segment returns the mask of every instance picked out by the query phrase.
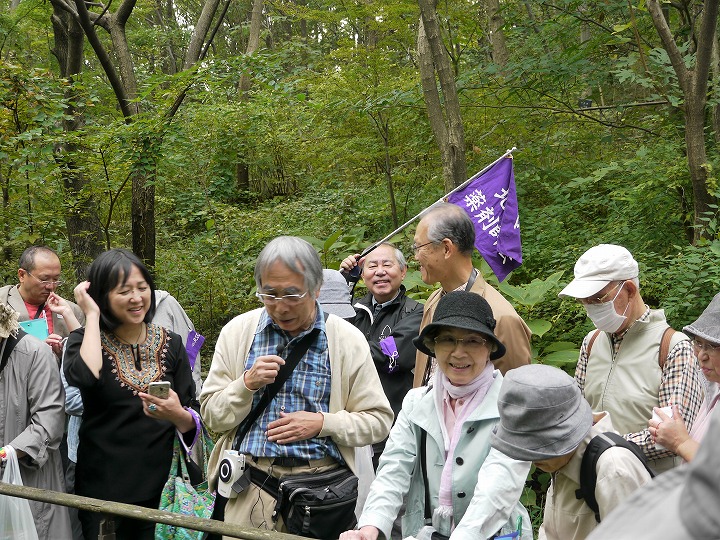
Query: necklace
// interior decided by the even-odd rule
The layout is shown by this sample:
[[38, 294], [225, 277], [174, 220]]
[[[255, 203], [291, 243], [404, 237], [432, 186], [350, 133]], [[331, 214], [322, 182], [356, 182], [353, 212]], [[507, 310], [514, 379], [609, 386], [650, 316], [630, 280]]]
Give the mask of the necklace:
[[132, 351], [133, 356], [136, 369], [140, 372], [142, 368], [139, 347], [142, 337], [146, 329], [146, 325], [143, 321], [140, 328], [140, 331], [134, 343], [127, 341], [121, 337], [117, 334], [115, 334], [118, 340], [125, 344], [130, 346]]

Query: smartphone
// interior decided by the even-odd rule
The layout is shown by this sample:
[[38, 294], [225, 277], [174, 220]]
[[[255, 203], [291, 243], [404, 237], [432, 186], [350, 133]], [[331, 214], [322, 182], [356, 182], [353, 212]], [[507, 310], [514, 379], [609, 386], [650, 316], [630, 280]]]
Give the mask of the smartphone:
[[149, 382], [148, 390], [148, 394], [155, 397], [162, 399], [167, 399], [169, 396], [169, 391], [171, 387], [171, 383], [168, 381]]

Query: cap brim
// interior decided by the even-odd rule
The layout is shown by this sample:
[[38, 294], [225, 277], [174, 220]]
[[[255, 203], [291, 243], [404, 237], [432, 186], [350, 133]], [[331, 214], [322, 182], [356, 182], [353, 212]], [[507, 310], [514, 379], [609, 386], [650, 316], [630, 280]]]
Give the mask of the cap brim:
[[568, 284], [558, 295], [561, 298], [571, 297], [580, 299], [587, 298], [601, 291], [607, 285], [612, 282], [608, 280], [574, 280]]
[[680, 514], [681, 504], [681, 497], [687, 476], [687, 464], [660, 475], [628, 497], [607, 516], [602, 521], [594, 531], [588, 536], [586, 540], [612, 540], [631, 537], [635, 540], [655, 540], [659, 538], [666, 540], [686, 540], [694, 537], [684, 525]]
[[417, 349], [428, 356], [435, 357], [435, 353], [427, 347], [424, 342], [425, 337], [431, 333], [444, 327], [457, 328], [479, 333], [492, 341], [496, 346], [496, 350], [491, 352], [489, 357], [491, 361], [501, 357], [507, 352], [504, 344], [497, 339], [492, 331], [486, 325], [469, 325], [465, 323], [466, 318], [458, 317], [456, 318], [448, 317], [437, 323], [434, 322], [427, 325], [423, 328], [419, 336], [413, 339], [413, 343]]

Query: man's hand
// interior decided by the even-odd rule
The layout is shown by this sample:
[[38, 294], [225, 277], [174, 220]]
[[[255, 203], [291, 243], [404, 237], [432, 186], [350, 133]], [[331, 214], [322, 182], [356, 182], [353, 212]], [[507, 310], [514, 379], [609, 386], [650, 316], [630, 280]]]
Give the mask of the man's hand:
[[56, 356], [61, 356], [62, 352], [62, 343], [63, 339], [60, 335], [52, 333], [54, 334], [49, 334], [47, 338], [45, 339], [45, 343], [51, 347], [53, 351]]
[[318, 412], [298, 411], [291, 413], [280, 412], [280, 419], [270, 423], [267, 428], [266, 434], [269, 441], [281, 444], [285, 444], [309, 439], [318, 435], [322, 428], [324, 419], [322, 414]]
[[277, 376], [281, 366], [285, 364], [285, 360], [281, 357], [277, 355], [267, 355], [265, 356], [259, 356], [255, 361], [252, 367], [244, 373], [244, 382], [246, 387], [252, 391], [256, 391], [264, 386], [273, 382]]
[[359, 265], [361, 266], [364, 259], [360, 259], [360, 254], [355, 254], [345, 258], [340, 264], [340, 270], [344, 272], [349, 273], [354, 268]]

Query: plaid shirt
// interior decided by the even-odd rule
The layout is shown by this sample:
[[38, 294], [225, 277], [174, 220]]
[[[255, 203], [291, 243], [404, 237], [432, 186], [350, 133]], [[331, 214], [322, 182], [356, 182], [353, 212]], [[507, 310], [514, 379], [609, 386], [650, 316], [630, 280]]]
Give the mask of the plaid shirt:
[[[697, 362], [690, 340], [682, 340], [670, 351], [663, 367], [661, 380], [658, 393], [658, 406], [662, 407], [677, 404], [688, 430], [690, 430], [703, 399], [704, 393], [704, 385], [696, 367]], [[623, 435], [625, 438], [637, 444], [650, 460], [673, 456], [672, 452], [664, 450], [656, 450], [648, 429], [646, 428], [640, 431]], [[587, 348], [591, 333], [583, 341], [575, 375], [576, 382], [584, 394], [585, 381], [588, 361]], [[628, 330], [618, 335], [610, 334], [613, 347], [613, 356], [616, 356]], [[649, 319], [651, 311], [649, 307], [637, 321], [644, 322]], [[686, 369], [691, 365], [694, 369]]]
[[[268, 424], [280, 418], [280, 412], [308, 411], [313, 412], [329, 412], [331, 374], [325, 323], [322, 309], [317, 305], [317, 315], [313, 327], [320, 330], [318, 337], [298, 363], [291, 375], [249, 431], [239, 448], [240, 452], [259, 457], [289, 457], [312, 460], [332, 457], [342, 464], [343, 460], [337, 447], [330, 437], [318, 437], [281, 445], [268, 440], [265, 433]], [[311, 328], [295, 337], [290, 336], [276, 325], [264, 310], [260, 318], [253, 343], [250, 349], [245, 368], [250, 369], [258, 356], [278, 354], [277, 350], [283, 350], [282, 356], [286, 358], [293, 347], [301, 338], [312, 330]], [[252, 407], [256, 406], [262, 396], [262, 391], [255, 393]]]

